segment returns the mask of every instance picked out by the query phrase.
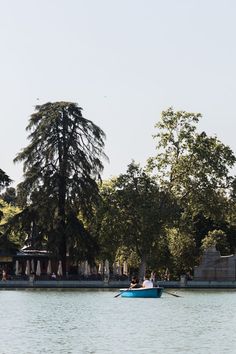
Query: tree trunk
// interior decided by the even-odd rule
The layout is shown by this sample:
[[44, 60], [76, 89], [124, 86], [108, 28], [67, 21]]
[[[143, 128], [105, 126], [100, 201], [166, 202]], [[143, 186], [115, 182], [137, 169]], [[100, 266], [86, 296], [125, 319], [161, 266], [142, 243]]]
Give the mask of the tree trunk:
[[59, 256], [61, 259], [62, 263], [63, 275], [67, 275], [66, 256], [67, 252], [67, 248], [66, 227], [66, 222], [65, 201], [65, 194], [66, 196], [65, 189], [66, 191], [65, 183], [65, 179], [63, 175], [62, 175], [59, 180], [59, 196], [58, 205], [59, 227], [60, 237], [59, 252]]
[[67, 245], [65, 232], [64, 231], [62, 239], [59, 246], [59, 257], [62, 262], [62, 264], [63, 276], [67, 275], [67, 262], [66, 258], [67, 250]]
[[141, 258], [141, 262], [139, 268], [139, 277], [140, 281], [143, 281], [146, 271], [146, 257], [144, 254]]

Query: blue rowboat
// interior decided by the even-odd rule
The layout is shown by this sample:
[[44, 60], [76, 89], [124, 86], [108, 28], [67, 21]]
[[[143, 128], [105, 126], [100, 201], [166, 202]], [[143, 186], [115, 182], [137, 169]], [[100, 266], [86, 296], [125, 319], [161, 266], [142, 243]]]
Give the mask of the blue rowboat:
[[140, 298], [160, 298], [162, 294], [163, 290], [163, 288], [161, 287], [154, 287], [152, 288], [143, 288], [125, 289], [120, 289], [121, 297]]

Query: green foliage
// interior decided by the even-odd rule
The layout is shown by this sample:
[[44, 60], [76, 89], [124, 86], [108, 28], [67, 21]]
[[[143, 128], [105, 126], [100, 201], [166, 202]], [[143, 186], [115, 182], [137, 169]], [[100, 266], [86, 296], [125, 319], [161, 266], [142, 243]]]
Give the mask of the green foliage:
[[182, 178], [183, 170], [185, 163], [185, 157], [189, 155], [189, 151], [194, 141], [196, 133], [196, 126], [201, 116], [200, 114], [189, 113], [182, 111], [174, 112], [172, 108], [170, 108], [162, 112], [160, 121], [154, 126], [158, 131], [154, 138], [157, 142], [157, 156], [148, 160], [149, 166], [152, 170], [156, 169], [158, 177], [162, 184], [166, 182], [171, 183], [171, 188], [176, 189], [175, 185], [178, 180]]
[[164, 229], [161, 233], [159, 238], [154, 242], [153, 247], [152, 253], [150, 257], [149, 263], [149, 267], [151, 270], [155, 270], [156, 272], [160, 272], [162, 269], [161, 273], [167, 268], [171, 269], [172, 270], [173, 269], [173, 265], [172, 258], [170, 254], [170, 250], [169, 249], [166, 234]]
[[195, 251], [196, 247], [193, 235], [187, 233], [176, 228], [171, 228], [166, 230], [167, 234], [167, 238], [169, 251], [171, 256], [174, 267], [175, 273], [179, 274], [188, 272], [189, 270], [193, 268], [195, 259]]
[[149, 160], [149, 168], [153, 171], [157, 168], [157, 177], [161, 184], [166, 184], [178, 201], [179, 205], [183, 208], [184, 212], [194, 217], [201, 211], [207, 217], [222, 218], [222, 202], [225, 206], [228, 188], [232, 178], [229, 176], [229, 172], [236, 160], [235, 156], [230, 148], [222, 143], [215, 137], [208, 137], [205, 132], [198, 134], [196, 126], [201, 116], [202, 115], [180, 111], [174, 112], [171, 107], [166, 111], [162, 112], [161, 121], [155, 126], [159, 130], [154, 138], [157, 139], [157, 156]]
[[202, 241], [202, 247], [201, 247], [203, 251], [213, 246], [215, 246], [218, 251], [220, 251], [221, 255], [228, 255], [230, 251], [230, 246], [228, 241], [227, 236], [225, 232], [221, 230], [212, 230], [214, 231], [209, 231], [208, 233]]
[[116, 179], [112, 179], [109, 181], [105, 181], [100, 187], [100, 195], [101, 197], [97, 206], [94, 211], [94, 214], [89, 223], [89, 230], [91, 230], [91, 233], [97, 235], [100, 248], [100, 259], [107, 259], [112, 262], [115, 259], [117, 250], [122, 244], [122, 238], [123, 226], [124, 220], [121, 219], [121, 215], [118, 203], [116, 197]]
[[9, 186], [12, 181], [6, 173], [1, 169], [0, 170], [0, 191], [4, 188]]
[[[156, 156], [149, 159], [147, 167], [142, 168], [134, 162], [128, 165], [126, 173], [103, 183], [99, 184], [103, 167], [102, 159], [107, 158], [103, 152], [105, 135], [99, 127], [82, 116], [82, 110], [77, 104], [69, 102], [55, 102], [37, 106], [30, 119], [27, 129], [29, 133], [29, 145], [20, 152], [15, 160], [24, 162], [24, 181], [17, 186], [17, 194], [13, 188], [8, 188], [11, 179], [0, 169], [0, 189], [6, 188], [5, 192], [1, 195], [4, 201], [0, 210], [0, 216], [4, 217], [4, 235], [8, 234], [11, 239], [0, 239], [6, 245], [9, 240], [21, 245], [26, 237], [26, 244], [39, 248], [47, 248], [60, 258], [65, 259], [67, 253], [76, 260], [108, 259], [110, 262], [126, 260], [134, 270], [141, 264], [147, 264], [149, 269], [160, 270], [170, 269], [172, 276], [176, 277], [192, 268], [200, 252], [210, 246], [215, 245], [222, 254], [227, 254], [236, 247], [235, 231], [236, 227], [236, 180], [230, 176], [230, 169], [234, 166], [236, 159], [231, 149], [225, 145], [215, 136], [209, 136], [204, 132], [198, 132], [197, 127], [202, 114], [174, 110], [170, 108], [162, 112], [161, 119], [156, 125], [157, 132], [155, 136], [157, 152]], [[19, 205], [21, 209], [14, 209], [14, 205]]]
[[126, 254], [126, 260], [128, 259], [133, 267], [137, 266], [138, 261], [144, 264], [151, 262], [157, 249], [158, 242], [156, 241], [160, 238], [163, 227], [169, 222], [172, 222], [172, 218], [176, 210], [173, 202], [170, 196], [164, 189], [160, 189], [155, 180], [143, 169], [138, 165], [133, 162], [127, 167], [127, 172], [108, 182], [102, 187], [101, 192], [102, 200], [96, 214], [96, 220], [94, 220], [94, 227], [99, 235], [100, 244], [102, 245], [102, 250], [114, 260], [117, 256], [117, 250], [128, 250], [130, 255]]
[[122, 219], [125, 220], [124, 229], [123, 233], [124, 237], [123, 241], [127, 246], [134, 247], [140, 258], [144, 255], [148, 256], [151, 252], [153, 243], [159, 236], [163, 226], [169, 218], [172, 211], [170, 206], [173, 206], [170, 196], [163, 190], [161, 190], [153, 178], [144, 170], [134, 163], [132, 163], [128, 166], [127, 173], [119, 176], [116, 182], [116, 196]]
[[[161, 119], [156, 125], [157, 133], [154, 137], [157, 143], [157, 154], [154, 158], [150, 158], [148, 162], [149, 170], [156, 174], [156, 177], [159, 184], [166, 187], [172, 195], [179, 207], [179, 219], [175, 226], [182, 230], [178, 235], [179, 239], [183, 238], [183, 245], [186, 241], [186, 235], [192, 235], [196, 244], [195, 255], [199, 255], [202, 240], [207, 233], [215, 228], [223, 227], [227, 231], [231, 229], [228, 222], [236, 221], [234, 204], [233, 200], [234, 196], [234, 184], [233, 179], [230, 175], [230, 170], [234, 165], [236, 160], [235, 156], [230, 148], [222, 143], [218, 138], [209, 136], [204, 132], [199, 133], [197, 130], [197, 125], [201, 117], [200, 113], [190, 113], [183, 111], [174, 111], [172, 107], [162, 112]], [[186, 267], [178, 257], [178, 267], [175, 259], [175, 268], [180, 270]], [[234, 239], [231, 235], [230, 240], [231, 249], [235, 243]], [[233, 197], [229, 200], [230, 190]], [[170, 251], [173, 252], [173, 246]]]
[[15, 188], [11, 187], [7, 187], [9, 188], [6, 188], [5, 192], [1, 194], [1, 198], [7, 203], [12, 205], [16, 205], [16, 192]]
[[3, 219], [2, 219], [0, 224], [2, 225], [7, 223], [13, 216], [20, 212], [20, 210], [19, 208], [14, 206], [14, 205], [8, 203], [2, 199], [0, 199], [0, 206], [1, 210], [3, 213]]
[[[36, 111], [31, 116], [27, 129], [30, 133], [28, 137], [30, 141], [29, 145], [20, 152], [14, 162], [23, 161], [24, 165], [24, 181], [17, 188], [18, 201], [24, 208], [23, 212], [18, 220], [27, 231], [30, 225], [32, 231], [33, 224], [39, 239], [44, 240], [52, 251], [64, 260], [68, 251], [72, 251], [76, 239], [85, 239], [85, 231], [82, 220], [78, 220], [77, 216], [81, 214], [85, 218], [90, 216], [93, 210], [93, 206], [97, 202], [99, 193], [98, 182], [103, 167], [102, 158], [107, 158], [103, 152], [105, 135], [103, 131], [91, 121], [86, 119], [82, 115], [82, 110], [76, 103], [66, 102], [56, 102], [36, 106]], [[87, 236], [88, 244], [92, 240]], [[85, 244], [81, 240], [81, 246]]]
[[[7, 203], [3, 200], [0, 200], [0, 210], [3, 216], [0, 223], [0, 228], [1, 240], [0, 244], [1, 244], [2, 249], [6, 249], [12, 243], [13, 243], [15, 248], [19, 248], [23, 246], [22, 234], [13, 230], [11, 230], [8, 234], [8, 224], [11, 219], [20, 212], [19, 208]], [[9, 235], [4, 235], [7, 234]]]
[[140, 259], [135, 251], [131, 249], [126, 246], [122, 246], [117, 249], [117, 250], [115, 258], [115, 261], [120, 262], [121, 265], [126, 260], [129, 266], [130, 267], [134, 269], [139, 269]]

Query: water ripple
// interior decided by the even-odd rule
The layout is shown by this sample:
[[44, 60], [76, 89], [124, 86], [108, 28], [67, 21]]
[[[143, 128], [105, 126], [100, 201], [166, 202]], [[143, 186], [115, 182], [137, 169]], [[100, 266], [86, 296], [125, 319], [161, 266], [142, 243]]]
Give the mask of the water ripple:
[[1, 298], [2, 304], [0, 312], [2, 322], [1, 331], [1, 354], [14, 354], [18, 353], [31, 354], [81, 354], [104, 354], [108, 353], [147, 354], [170, 354], [174, 353], [183, 354], [191, 353], [198, 354], [234, 354], [236, 350], [236, 340], [234, 336], [234, 329], [236, 325], [236, 293], [232, 291], [188, 291], [182, 292], [182, 298], [177, 298], [165, 295], [160, 299], [132, 299], [114, 298], [115, 291], [80, 290], [76, 291], [22, 291], [1, 291]]

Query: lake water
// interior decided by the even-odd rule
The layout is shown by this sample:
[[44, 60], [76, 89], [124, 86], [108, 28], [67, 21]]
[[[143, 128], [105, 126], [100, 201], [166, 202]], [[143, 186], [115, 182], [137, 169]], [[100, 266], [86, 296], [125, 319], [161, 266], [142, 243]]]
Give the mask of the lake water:
[[1, 305], [0, 316], [1, 320], [0, 339], [1, 337], [0, 354], [51, 354], [103, 353], [132, 354], [170, 354], [174, 353], [215, 354], [236, 353], [236, 291], [208, 290], [180, 291], [176, 292], [183, 297], [178, 298], [164, 293], [161, 299], [132, 299], [115, 297], [117, 290], [75, 290], [71, 291], [45, 290], [0, 290]]

